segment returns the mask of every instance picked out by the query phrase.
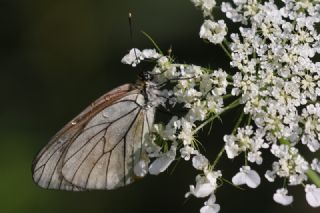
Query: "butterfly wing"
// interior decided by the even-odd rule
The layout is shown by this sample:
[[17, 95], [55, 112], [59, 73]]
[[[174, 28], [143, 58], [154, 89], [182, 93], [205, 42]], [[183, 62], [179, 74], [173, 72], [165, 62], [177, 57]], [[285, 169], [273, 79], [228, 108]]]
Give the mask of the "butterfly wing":
[[[94, 132], [94, 129], [99, 128], [104, 124], [113, 120], [116, 120], [116, 116], [126, 111], [121, 109], [127, 101], [132, 102], [132, 96], [143, 97], [138, 89], [132, 89], [133, 85], [127, 84], [114, 89], [97, 100], [95, 102], [69, 123], [53, 137], [49, 143], [41, 150], [35, 159], [32, 166], [33, 174], [33, 179], [40, 187], [47, 188], [69, 190], [77, 191], [87, 189], [75, 184], [64, 176], [62, 172], [64, 165], [67, 161], [65, 160], [67, 153], [72, 151], [79, 144], [83, 145], [87, 142], [90, 144], [90, 141], [85, 141], [86, 136], [90, 132]], [[153, 121], [153, 115], [152, 110], [147, 112], [139, 104], [139, 116], [143, 116], [145, 120], [150, 119], [150, 125]], [[114, 106], [120, 107], [114, 112], [121, 111], [120, 113], [104, 114], [108, 108], [116, 109]], [[100, 120], [97, 126], [93, 125], [97, 120], [98, 117], [105, 118], [105, 121]], [[131, 146], [132, 140], [131, 138], [130, 141], [126, 140], [125, 145]], [[63, 170], [68, 174], [71, 174], [66, 169], [67, 167]], [[146, 127], [143, 127], [145, 133], [148, 131]], [[112, 132], [109, 132], [109, 137], [111, 137]], [[139, 123], [133, 122], [136, 126]], [[72, 166], [69, 161], [68, 166]], [[123, 103], [122, 106], [118, 104]]]
[[144, 137], [149, 131], [151, 122], [153, 124], [154, 108], [144, 109], [145, 101], [144, 96], [139, 93], [133, 93], [122, 98], [95, 115], [87, 124], [84, 128], [81, 134], [76, 137], [68, 149], [65, 156], [62, 171], [64, 178], [74, 185], [87, 189], [114, 189], [131, 183], [134, 179], [133, 166], [143, 157], [142, 145], [144, 141]]

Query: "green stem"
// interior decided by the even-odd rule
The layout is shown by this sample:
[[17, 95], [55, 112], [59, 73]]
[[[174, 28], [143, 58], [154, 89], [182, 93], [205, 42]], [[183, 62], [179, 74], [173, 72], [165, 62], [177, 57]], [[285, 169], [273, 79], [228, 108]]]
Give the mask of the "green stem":
[[249, 114], [247, 122], [247, 125], [250, 125], [252, 120], [252, 116], [253, 115]]
[[222, 97], [224, 100], [230, 98], [230, 97], [234, 97], [234, 96], [230, 94], [227, 94]]
[[309, 169], [306, 174], [307, 174], [308, 178], [318, 187], [320, 187], [320, 176], [314, 171], [310, 169]]
[[219, 161], [222, 156], [222, 154], [223, 154], [225, 150], [225, 146], [223, 146], [223, 147], [218, 154], [215, 160], [212, 165], [212, 169], [214, 169], [214, 168]]
[[237, 129], [240, 125], [243, 119], [244, 114], [243, 109], [242, 111], [239, 118], [236, 123], [236, 124], [233, 129], [232, 132], [233, 135]]
[[195, 129], [193, 132], [193, 134], [197, 133], [197, 132], [209, 123], [216, 119], [217, 118], [219, 118], [219, 116], [229, 110], [238, 106], [239, 104], [240, 106], [240, 99], [237, 99], [234, 101], [226, 107], [225, 107], [223, 111], [218, 114], [216, 114], [213, 116], [209, 118]]
[[[212, 165], [212, 168], [214, 168], [219, 161], [222, 156], [222, 154], [223, 154], [225, 150], [225, 146], [224, 145], [218, 154], [217, 157]], [[232, 132], [233, 135], [234, 133], [241, 123], [243, 119], [243, 115], [244, 115], [243, 111], [242, 111], [238, 120], [237, 121], [235, 126]]]
[[230, 44], [228, 40], [226, 39], [224, 39], [223, 42], [223, 44], [227, 47], [229, 51], [231, 51], [230, 46]]
[[152, 37], [145, 32], [143, 31], [141, 31], [142, 34], [146, 36], [155, 47], [160, 54], [163, 55], [163, 53], [159, 47], [156, 43], [152, 38]]
[[232, 60], [232, 57], [229, 51], [226, 47], [224, 43], [220, 43], [220, 45], [223, 50], [230, 59]]
[[[214, 168], [217, 164], [225, 151], [225, 146], [223, 146], [219, 152], [215, 160], [212, 165], [213, 170]], [[229, 110], [239, 105], [240, 103], [238, 98], [237, 100], [236, 100], [226, 107], [220, 114], [224, 113], [224, 112]], [[239, 126], [242, 120], [243, 116], [243, 110], [236, 124], [236, 126], [234, 130]], [[208, 123], [206, 122], [211, 122], [211, 119], [209, 119], [205, 122]], [[218, 115], [214, 116], [213, 118], [217, 116], [220, 116]]]

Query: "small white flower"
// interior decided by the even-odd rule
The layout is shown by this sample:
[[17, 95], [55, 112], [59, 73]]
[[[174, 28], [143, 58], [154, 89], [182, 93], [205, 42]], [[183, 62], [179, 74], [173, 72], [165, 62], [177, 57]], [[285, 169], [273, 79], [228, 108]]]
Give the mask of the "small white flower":
[[225, 143], [225, 148], [228, 158], [234, 158], [240, 154], [242, 152], [248, 151], [247, 158], [249, 161], [254, 163], [261, 164], [263, 160], [261, 156], [261, 151], [259, 151], [260, 149], [265, 148], [267, 147], [264, 139], [263, 138], [265, 135], [264, 130], [259, 129], [255, 131], [253, 131], [253, 127], [251, 126], [244, 126], [246, 127], [239, 128], [237, 129], [237, 133], [234, 135], [225, 135], [223, 139], [224, 139]]
[[240, 172], [237, 173], [232, 179], [233, 184], [237, 185], [241, 185], [245, 184], [249, 187], [252, 188], [256, 188], [260, 183], [261, 182], [260, 177], [256, 171], [252, 170], [251, 169], [249, 166], [242, 166], [244, 167], [240, 168]]
[[191, 0], [191, 2], [193, 2], [196, 7], [201, 7], [201, 8], [203, 12], [204, 16], [210, 16], [213, 8], [216, 4], [216, 1], [214, 0]]
[[187, 196], [193, 195], [196, 197], [201, 198], [206, 197], [213, 193], [213, 192], [215, 189], [215, 188], [208, 180], [205, 176], [201, 176], [199, 174], [196, 178], [196, 186], [190, 185], [190, 188], [188, 193], [186, 193], [185, 197], [189, 197]]
[[306, 195], [306, 199], [309, 205], [313, 207], [320, 207], [320, 188], [318, 188], [314, 185], [313, 184], [311, 185], [307, 184], [305, 188]]
[[201, 0], [203, 1], [202, 5], [202, 9], [204, 13], [205, 16], [210, 16], [211, 14], [212, 9], [215, 7], [216, 3], [216, 1], [214, 0]]
[[[246, 19], [244, 19], [243, 15], [242, 17], [242, 13], [241, 15], [238, 10], [233, 8], [229, 2], [222, 2], [221, 7], [222, 13], [223, 11], [226, 15], [226, 17], [230, 19], [234, 22], [241, 22], [246, 23]], [[238, 5], [238, 2], [237, 3]]]
[[198, 7], [199, 6], [202, 4], [202, 0], [191, 0], [191, 1], [194, 5]]
[[288, 146], [283, 144], [279, 146], [280, 145], [273, 144], [271, 148], [271, 153], [276, 156], [279, 160], [273, 163], [272, 166], [272, 174], [275, 174], [280, 177], [285, 177], [289, 178], [289, 184], [292, 185], [298, 185], [304, 182], [307, 178], [305, 174], [308, 169], [309, 169], [309, 165], [307, 161], [300, 155], [299, 156], [299, 151], [297, 148]]
[[223, 138], [223, 139], [226, 143], [225, 147], [228, 158], [232, 159], [236, 157], [239, 154], [240, 150], [239, 146], [237, 145], [235, 141], [236, 141], [236, 137], [233, 135], [225, 135]]
[[196, 155], [200, 153], [191, 146], [187, 145], [185, 146], [180, 149], [181, 157], [185, 160], [187, 161], [190, 160], [191, 155], [197, 154]]
[[145, 160], [146, 159], [141, 159], [134, 167], [134, 174], [138, 177], [144, 177], [148, 172], [148, 165], [150, 161], [149, 159]]
[[268, 170], [267, 170], [265, 174], [265, 178], [270, 182], [274, 182], [274, 181], [276, 177], [276, 172]]
[[210, 20], [205, 20], [203, 24], [200, 29], [200, 38], [206, 39], [212, 43], [217, 44], [221, 43], [226, 35], [227, 35], [227, 28], [225, 23], [224, 20], [219, 20], [218, 22], [214, 22]]
[[280, 190], [279, 188], [273, 196], [274, 201], [280, 204], [285, 206], [290, 205], [293, 201], [293, 196], [287, 195], [288, 194], [288, 190], [284, 188], [281, 188]]
[[159, 58], [158, 61], [158, 65], [159, 65], [161, 69], [165, 69], [168, 68], [169, 64], [170, 65], [169, 61], [170, 61], [168, 57], [164, 56], [163, 56]]
[[193, 135], [194, 134], [192, 130], [193, 124], [185, 119], [183, 117], [181, 120], [181, 129], [182, 127], [180, 134], [179, 132], [178, 138], [182, 140], [184, 145], [190, 145], [192, 142], [194, 138]]
[[314, 158], [311, 164], [311, 167], [312, 169], [320, 174], [320, 161], [319, 160], [315, 158], [315, 160]]
[[207, 158], [203, 155], [201, 154], [199, 154], [195, 156], [192, 159], [192, 161], [193, 167], [199, 170], [203, 170], [208, 166], [209, 162]]
[[121, 61], [124, 64], [128, 64], [134, 67], [138, 65], [142, 60], [147, 59], [157, 59], [161, 57], [162, 56], [153, 49], [146, 49], [141, 52], [139, 49], [135, 48], [134, 48], [130, 50], [128, 54], [123, 57]]
[[205, 120], [207, 113], [208, 110], [207, 109], [205, 105], [206, 103], [202, 101], [199, 100], [195, 102], [192, 107], [189, 111], [186, 116], [186, 118], [192, 122], [194, 122], [198, 120], [201, 121]]
[[121, 62], [124, 64], [132, 65], [134, 67], [138, 64], [139, 64], [141, 60], [143, 60], [142, 52], [138, 49], [136, 48], [134, 48], [130, 50], [129, 53], [122, 58]]
[[248, 161], [253, 162], [255, 162], [260, 165], [261, 163], [262, 165], [263, 158], [262, 160], [261, 153], [262, 152], [258, 151], [256, 152], [249, 152], [248, 155]]
[[161, 155], [160, 157], [153, 161], [149, 167], [149, 173], [153, 175], [157, 175], [162, 172], [166, 170], [171, 164], [175, 159], [176, 153], [176, 147], [173, 145], [172, 145], [170, 150], [167, 152]]
[[220, 211], [220, 205], [215, 203], [216, 202], [216, 198], [214, 194], [211, 194], [211, 195], [208, 200], [204, 203], [204, 206], [200, 209], [200, 213], [216, 213]]
[[218, 187], [218, 178], [222, 177], [222, 174], [220, 170], [214, 171], [206, 171], [206, 169], [205, 170], [204, 169], [205, 175], [208, 181], [213, 185], [215, 189]]
[[[146, 152], [147, 152], [148, 156], [148, 157], [152, 158], [159, 157], [161, 154], [161, 147], [156, 144], [157, 143], [152, 142], [144, 144]], [[153, 137], [150, 139], [152, 140], [155, 138]], [[157, 125], [157, 127], [160, 127], [160, 125]]]
[[142, 52], [143, 57], [147, 59], [157, 59], [161, 57], [161, 55], [154, 49], [144, 49]]

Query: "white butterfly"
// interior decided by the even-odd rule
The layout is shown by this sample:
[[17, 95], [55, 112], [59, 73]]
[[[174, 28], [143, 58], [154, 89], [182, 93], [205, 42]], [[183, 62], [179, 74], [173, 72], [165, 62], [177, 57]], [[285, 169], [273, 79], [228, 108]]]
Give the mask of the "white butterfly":
[[126, 84], [112, 90], [98, 99], [70, 122], [63, 127], [38, 154], [33, 163], [32, 168], [34, 182], [44, 188], [76, 191], [83, 190], [105, 190], [114, 189], [131, 183], [135, 180], [135, 175], [133, 171], [134, 165], [139, 162], [144, 155], [143, 145], [154, 121], [155, 107], [150, 105], [148, 101], [148, 88], [145, 82], [138, 84]]

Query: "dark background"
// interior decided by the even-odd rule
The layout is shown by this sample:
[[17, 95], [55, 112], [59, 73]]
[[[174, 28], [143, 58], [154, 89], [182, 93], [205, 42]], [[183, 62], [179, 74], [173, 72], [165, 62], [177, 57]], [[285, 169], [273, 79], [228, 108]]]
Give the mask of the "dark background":
[[[134, 42], [138, 48], [149, 48], [153, 45], [138, 31], [142, 30], [150, 34], [165, 52], [172, 44], [173, 52], [179, 62], [185, 62], [214, 67], [222, 66], [227, 67], [226, 57], [220, 49], [205, 43], [197, 36], [202, 22], [201, 13], [187, 0], [164, 0], [160, 1], [140, 0], [120, 0], [116, 1], [104, 0], [0, 0], [0, 136], [0, 212], [53, 212], [98, 212], [117, 213], [140, 212], [198, 212], [205, 200], [193, 198], [185, 200], [184, 195], [188, 190], [189, 184], [193, 184], [196, 173], [191, 167], [190, 162], [181, 162], [172, 173], [172, 166], [169, 171], [157, 176], [150, 176], [130, 186], [114, 191], [97, 191], [76, 193], [41, 189], [32, 182], [31, 173], [31, 162], [38, 150], [43, 147], [54, 133], [92, 101], [110, 89], [127, 82], [135, 82], [136, 74], [133, 69], [120, 63], [121, 58], [132, 46], [130, 39], [127, 15], [130, 10], [134, 17]], [[292, 212], [319, 212], [319, 209], [312, 209], [306, 203], [303, 189], [299, 187], [294, 188], [295, 203], [291, 206], [285, 208], [272, 202], [272, 194], [282, 183], [270, 184], [264, 179], [260, 189], [242, 191], [225, 184], [217, 193], [217, 201], [222, 207], [221, 212], [273, 212], [277, 213]], [[210, 137], [204, 137], [207, 149], [207, 155], [213, 158], [217, 148], [213, 143], [221, 143], [221, 135], [228, 130], [227, 124], [217, 123]], [[237, 160], [219, 166], [228, 177], [239, 170]], [[230, 115], [224, 119], [234, 121], [234, 116]]]

